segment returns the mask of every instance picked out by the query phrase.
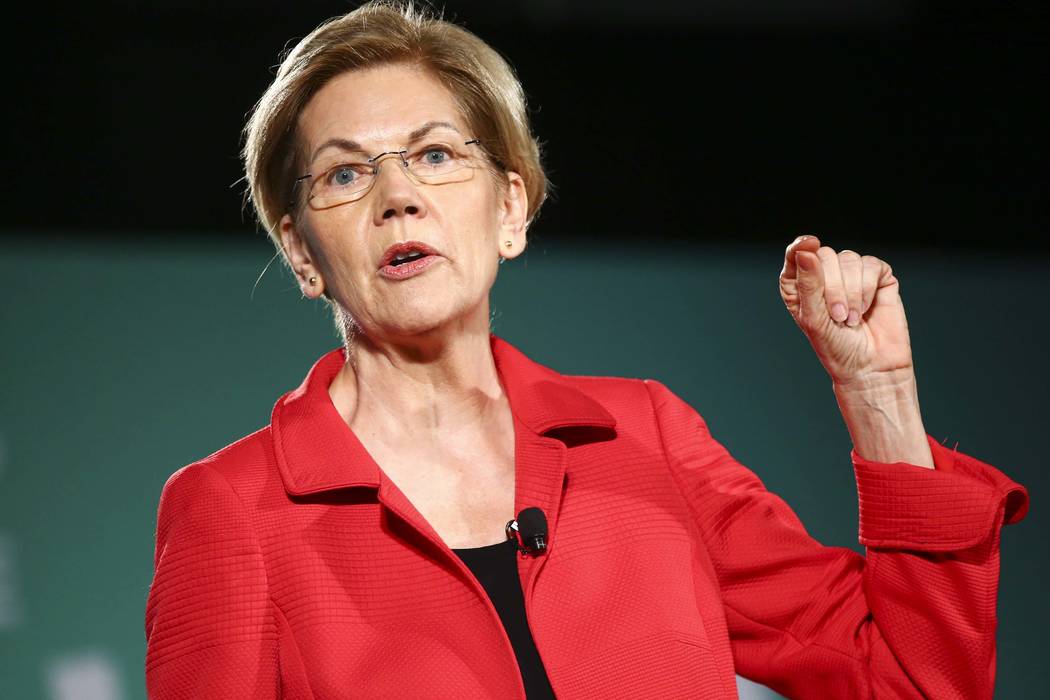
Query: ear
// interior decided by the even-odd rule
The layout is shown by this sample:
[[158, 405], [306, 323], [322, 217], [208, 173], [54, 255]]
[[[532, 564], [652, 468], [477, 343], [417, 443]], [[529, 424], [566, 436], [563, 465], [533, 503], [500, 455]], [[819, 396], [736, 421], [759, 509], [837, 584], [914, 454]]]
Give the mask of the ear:
[[523, 253], [527, 244], [526, 234], [527, 226], [528, 196], [524, 180], [518, 173], [511, 171], [506, 173], [507, 182], [501, 193], [500, 208], [500, 234], [498, 244], [500, 257], [508, 259], [512, 259]]
[[285, 214], [279, 222], [279, 233], [284, 254], [298, 280], [304, 295], [314, 300], [324, 294], [324, 280], [314, 263], [308, 244], [297, 228], [294, 221], [289, 214]]

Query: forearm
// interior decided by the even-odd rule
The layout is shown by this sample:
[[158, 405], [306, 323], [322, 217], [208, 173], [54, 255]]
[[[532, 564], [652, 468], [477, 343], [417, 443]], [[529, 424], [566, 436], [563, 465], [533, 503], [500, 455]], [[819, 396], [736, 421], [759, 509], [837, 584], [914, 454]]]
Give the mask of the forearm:
[[933, 469], [934, 465], [920, 411], [914, 372], [909, 369], [896, 376], [882, 377], [876, 380], [859, 379], [849, 384], [833, 383], [836, 398], [858, 456], [871, 461], [885, 463], [901, 462]]

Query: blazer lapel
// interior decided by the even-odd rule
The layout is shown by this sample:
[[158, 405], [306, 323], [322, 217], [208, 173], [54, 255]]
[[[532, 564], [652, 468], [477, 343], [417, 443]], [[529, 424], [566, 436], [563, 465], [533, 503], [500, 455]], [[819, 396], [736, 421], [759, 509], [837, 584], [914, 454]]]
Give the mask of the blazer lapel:
[[515, 347], [493, 335], [492, 349], [500, 379], [507, 393], [515, 419], [515, 514], [528, 507], [539, 507], [544, 513], [548, 524], [547, 553], [539, 557], [522, 556], [518, 557], [518, 569], [526, 605], [530, 602], [537, 575], [557, 544], [557, 527], [565, 481], [569, 448], [567, 443], [574, 444], [615, 437], [616, 420], [598, 402], [574, 386], [567, 377], [528, 358]]
[[273, 409], [271, 423], [276, 459], [286, 493], [293, 496], [306, 496], [343, 488], [366, 487], [377, 489], [377, 500], [439, 547], [444, 544], [438, 534], [396, 485], [384, 473], [336, 409], [327, 390], [345, 362], [345, 349], [338, 348], [324, 355], [316, 362], [299, 388], [281, 397]]
[[380, 483], [380, 468], [335, 408], [327, 389], [345, 363], [345, 351], [340, 348], [326, 353], [315, 363], [301, 385], [278, 400], [271, 414], [271, 428], [277, 464], [286, 492], [295, 496], [302, 496], [334, 489], [356, 486], [378, 487]]
[[[500, 380], [506, 392], [515, 421], [515, 514], [528, 507], [542, 508], [548, 522], [548, 548], [556, 542], [556, 528], [566, 469], [567, 445], [615, 436], [616, 420], [597, 401], [575, 387], [568, 378], [526, 357], [522, 352], [496, 335], [490, 335], [490, 343]], [[277, 464], [287, 494], [303, 496], [334, 489], [361, 486], [376, 488], [378, 500], [440, 547], [447, 549], [437, 533], [382, 470], [335, 409], [327, 389], [345, 362], [345, 351], [340, 347], [319, 358], [299, 388], [281, 397], [273, 409], [271, 427]], [[531, 582], [536, 572], [532, 558], [519, 559], [522, 580]]]

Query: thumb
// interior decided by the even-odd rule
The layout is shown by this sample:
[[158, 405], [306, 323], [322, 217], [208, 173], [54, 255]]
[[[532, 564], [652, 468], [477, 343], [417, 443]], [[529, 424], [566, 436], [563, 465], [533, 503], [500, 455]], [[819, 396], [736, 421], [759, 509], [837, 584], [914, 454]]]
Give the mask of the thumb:
[[824, 298], [824, 290], [825, 286], [823, 268], [816, 254], [804, 251], [797, 251], [795, 258], [797, 273], [797, 284], [799, 299], [800, 325], [809, 329], [821, 328], [829, 322], [830, 316]]

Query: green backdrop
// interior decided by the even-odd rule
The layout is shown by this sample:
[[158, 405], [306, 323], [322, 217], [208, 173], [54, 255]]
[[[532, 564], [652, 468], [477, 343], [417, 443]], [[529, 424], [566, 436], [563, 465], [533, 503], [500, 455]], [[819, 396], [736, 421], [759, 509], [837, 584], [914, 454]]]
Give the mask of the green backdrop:
[[[0, 698], [143, 698], [143, 611], [150, 580], [157, 499], [168, 474], [265, 424], [277, 396], [298, 385], [314, 359], [337, 344], [325, 306], [301, 299], [296, 286], [276, 262], [252, 291], [272, 252], [261, 236], [241, 242], [172, 233], [163, 245], [9, 232], [0, 262], [3, 340], [0, 422]], [[824, 371], [780, 301], [776, 285], [784, 250], [706, 247], [642, 242], [632, 246], [595, 240], [568, 244], [549, 234], [533, 241], [527, 255], [502, 267], [493, 296], [494, 330], [537, 360], [564, 372], [658, 378], [703, 413], [715, 437], [793, 506], [813, 536], [827, 544], [856, 548], [857, 505], [846, 430]], [[1030, 489], [1034, 505], [1027, 521], [1004, 530], [999, 609], [997, 698], [1033, 697], [1042, 679], [1047, 617], [1043, 439], [1046, 421], [1046, 261], [883, 250], [875, 242], [827, 238], [825, 244], [878, 255], [893, 264], [908, 314], [924, 419], [930, 434], [997, 466]], [[742, 697], [771, 697], [764, 690], [742, 683]]]

